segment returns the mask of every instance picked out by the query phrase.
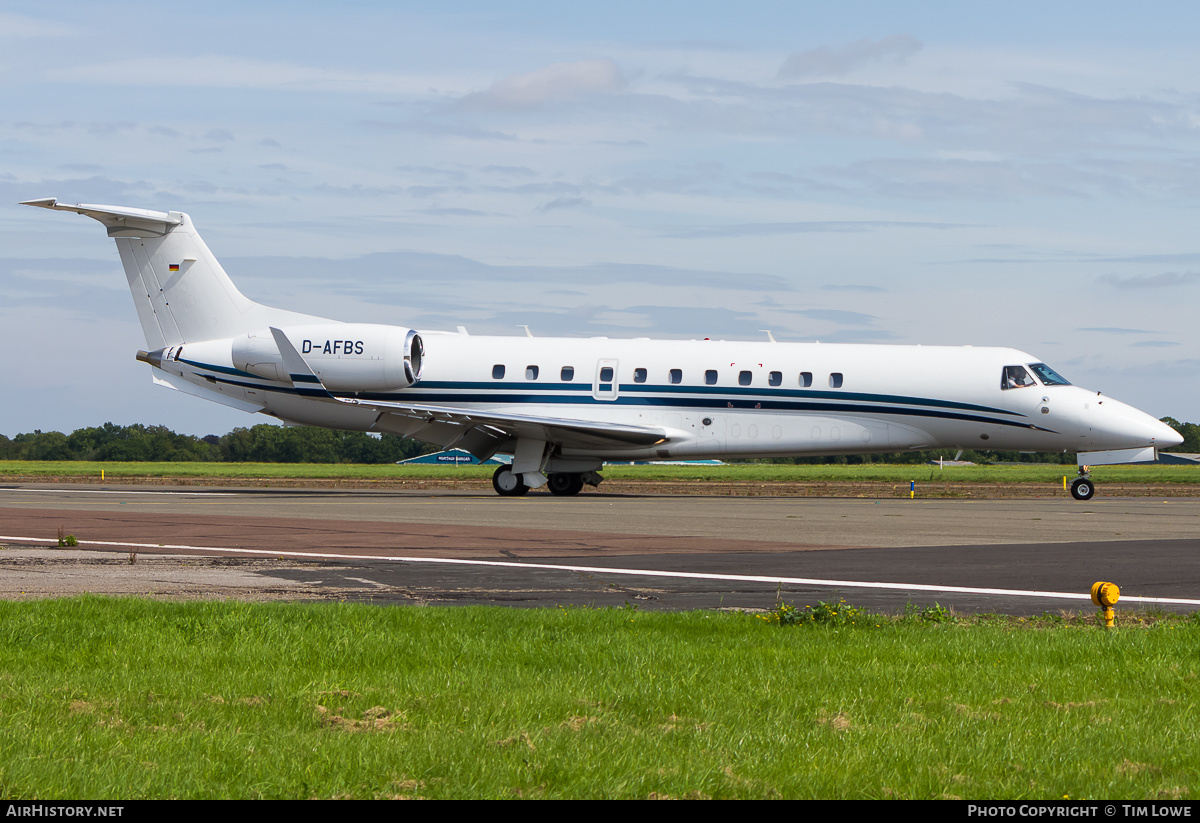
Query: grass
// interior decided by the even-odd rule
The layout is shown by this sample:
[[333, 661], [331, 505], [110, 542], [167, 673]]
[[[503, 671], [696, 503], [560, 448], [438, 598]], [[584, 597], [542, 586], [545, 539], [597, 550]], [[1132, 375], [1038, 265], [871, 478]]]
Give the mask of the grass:
[[[850, 482], [925, 483], [1061, 483], [1062, 476], [1074, 477], [1076, 467], [1068, 465], [1041, 464], [939, 468], [925, 464], [799, 465], [783, 464], [734, 464], [723, 466], [605, 466], [604, 477], [616, 480], [722, 482]], [[490, 479], [494, 466], [413, 466], [334, 464], [227, 463], [105, 463], [81, 461], [0, 461], [0, 477], [98, 477], [103, 469], [107, 478], [157, 477], [166, 478], [364, 479], [369, 480], [421, 479]], [[1103, 483], [1200, 484], [1200, 470], [1194, 466], [1097, 466], [1096, 475]]]
[[961, 619], [927, 607], [902, 618], [885, 618], [838, 604], [823, 604], [829, 619], [779, 624], [775, 614], [653, 613], [618, 609], [382, 608], [344, 604], [169, 603], [87, 597], [0, 605], [0, 790], [6, 798], [621, 797], [1196, 798], [1200, 759], [1195, 733], [1200, 690], [1200, 620], [1155, 614], [1105, 632], [1089, 617]]

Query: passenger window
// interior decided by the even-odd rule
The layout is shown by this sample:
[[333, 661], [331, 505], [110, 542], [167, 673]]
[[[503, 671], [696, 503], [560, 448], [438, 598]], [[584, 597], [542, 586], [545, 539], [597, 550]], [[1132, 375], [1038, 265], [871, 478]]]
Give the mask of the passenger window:
[[801, 387], [811, 387], [813, 378], [811, 372], [801, 372], [799, 381]]
[[560, 378], [563, 381], [571, 381], [574, 377], [574, 368], [570, 366], [565, 366], [561, 369]]
[[669, 373], [669, 382], [672, 384], [680, 384], [682, 381], [682, 369], [671, 369]]
[[705, 375], [705, 383], [708, 385], [715, 385], [717, 382], [717, 370], [706, 370]]
[[781, 386], [782, 382], [782, 373], [778, 371], [773, 371], [769, 373], [768, 384], [773, 387]]
[[829, 380], [829, 384], [831, 388], [841, 388], [843, 381], [843, 377], [842, 373], [831, 373]]
[[739, 385], [748, 386], [752, 384], [752, 372], [747, 370], [739, 372]]
[[493, 379], [503, 379], [505, 374], [505, 365], [493, 365], [492, 374]]
[[1002, 375], [1002, 389], [1011, 389], [1028, 387], [1036, 385], [1033, 379], [1023, 366], [1005, 366]]
[[645, 383], [647, 379], [647, 370], [644, 368], [636, 368], [634, 371], [634, 383]]
[[525, 376], [526, 380], [537, 380], [539, 373], [539, 367], [535, 365], [530, 365], [526, 367]]
[[612, 367], [603, 367], [600, 372], [600, 380], [603, 382], [609, 382], [613, 381], [614, 371]]

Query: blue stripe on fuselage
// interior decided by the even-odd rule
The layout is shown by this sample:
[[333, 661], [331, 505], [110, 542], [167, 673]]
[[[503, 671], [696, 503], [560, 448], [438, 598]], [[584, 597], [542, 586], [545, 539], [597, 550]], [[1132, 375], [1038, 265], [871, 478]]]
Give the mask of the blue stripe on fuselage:
[[[780, 397], [808, 399], [843, 400], [877, 403], [914, 405], [1025, 417], [1022, 413], [1000, 408], [959, 402], [916, 397], [850, 392], [772, 388], [666, 385], [636, 384], [620, 384], [618, 403], [628, 394], [696, 394], [755, 398], [755, 402], [773, 401]], [[406, 396], [417, 392], [424, 397], [439, 397], [438, 402], [478, 402], [483, 398], [492, 399], [497, 391], [520, 392], [531, 388], [529, 383], [513, 382], [485, 382], [421, 381], [414, 387], [404, 390]], [[592, 384], [566, 383], [562, 384], [543, 384], [537, 387], [543, 391], [592, 392]], [[365, 399], [390, 400], [395, 396], [390, 393], [361, 392], [355, 395]], [[432, 389], [451, 391], [482, 391], [488, 394], [425, 394]], [[505, 394], [503, 402], [524, 402], [513, 397], [536, 397], [522, 394]], [[536, 402], [541, 402], [542, 397], [554, 397], [554, 395], [538, 395]], [[667, 400], [666, 405], [675, 405], [675, 400]], [[572, 397], [565, 402], [578, 402]], [[613, 403], [613, 399], [600, 402]]]
[[[909, 397], [848, 392], [809, 391], [778, 389], [765, 392], [755, 388], [621, 385], [621, 395], [611, 400], [599, 400], [582, 394], [592, 389], [591, 384], [567, 384], [553, 388], [573, 394], [552, 394], [523, 391], [527, 383], [476, 383], [429, 381], [399, 392], [337, 392], [335, 396], [398, 403], [459, 405], [469, 403], [487, 403], [520, 405], [551, 404], [598, 406], [608, 405], [770, 412], [827, 412], [937, 418], [1050, 431], [1026, 422], [989, 417], [987, 413], [1025, 417], [1019, 412], [964, 403]], [[320, 391], [266, 381], [253, 383], [197, 374], [211, 380], [245, 388], [310, 396], [324, 396]], [[237, 374], [261, 380], [243, 372], [196, 363], [188, 363], [221, 374]], [[706, 395], [701, 397], [653, 397], [650, 393]], [[899, 404], [927, 407], [909, 409]], [[986, 414], [971, 414], [965, 411], [978, 411]]]

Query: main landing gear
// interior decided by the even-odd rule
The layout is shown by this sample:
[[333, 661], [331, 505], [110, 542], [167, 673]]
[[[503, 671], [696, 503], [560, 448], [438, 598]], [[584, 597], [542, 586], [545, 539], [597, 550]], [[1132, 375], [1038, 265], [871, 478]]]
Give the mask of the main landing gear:
[[495, 491], [501, 496], [523, 496], [531, 490], [522, 480], [520, 476], [514, 474], [508, 465], [498, 467], [494, 473], [492, 481]]
[[1088, 466], [1079, 466], [1079, 475], [1071, 484], [1071, 493], [1074, 499], [1084, 501], [1089, 500], [1094, 496], [1095, 490], [1095, 486], [1088, 472]]
[[555, 473], [549, 475], [547, 485], [552, 494], [559, 496], [569, 496], [578, 494], [584, 486], [584, 481], [581, 474], [576, 473]]
[[[493, 476], [493, 487], [500, 496], [522, 496], [528, 493], [530, 489], [519, 476], [513, 473], [509, 465], [498, 467]], [[559, 472], [548, 475], [546, 486], [554, 496], [571, 496], [580, 493], [585, 483], [583, 475], [579, 473], [567, 473]]]

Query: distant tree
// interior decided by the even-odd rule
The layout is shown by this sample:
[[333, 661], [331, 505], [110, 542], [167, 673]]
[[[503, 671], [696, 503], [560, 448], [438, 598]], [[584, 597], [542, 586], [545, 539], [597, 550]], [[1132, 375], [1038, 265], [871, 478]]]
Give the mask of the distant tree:
[[25, 444], [23, 459], [32, 460], [68, 460], [72, 459], [67, 436], [57, 432], [42, 432], [38, 429]]
[[313, 427], [283, 427], [260, 424], [249, 429], [239, 428], [220, 438], [220, 451], [223, 459], [234, 462], [391, 463], [429, 451], [430, 447], [422, 442], [390, 435], [374, 436], [361, 432], [338, 431]]

